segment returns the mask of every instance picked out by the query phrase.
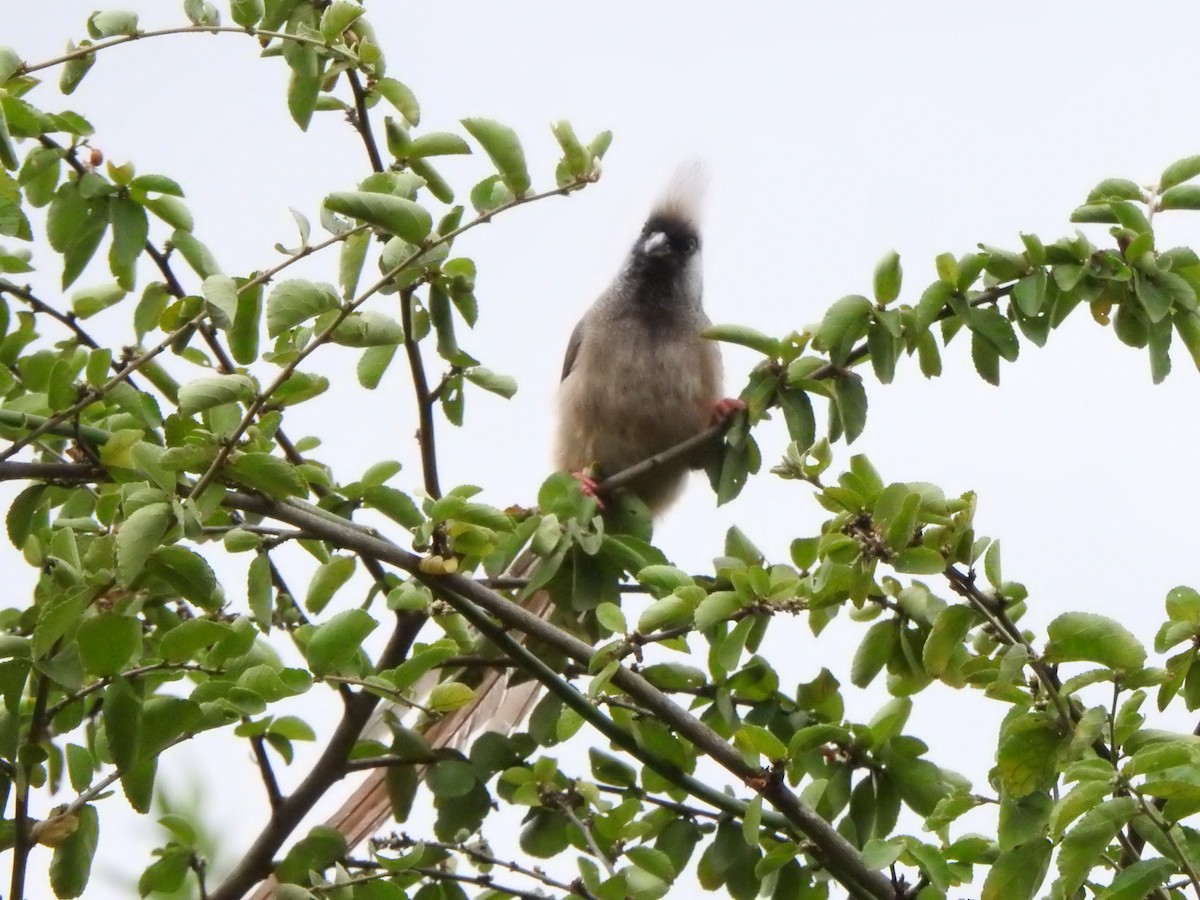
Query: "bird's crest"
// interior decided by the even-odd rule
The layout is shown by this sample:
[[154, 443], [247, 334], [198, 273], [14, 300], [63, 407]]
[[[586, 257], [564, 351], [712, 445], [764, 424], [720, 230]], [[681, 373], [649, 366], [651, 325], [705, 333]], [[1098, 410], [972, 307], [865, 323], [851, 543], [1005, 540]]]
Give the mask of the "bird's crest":
[[708, 174], [703, 164], [693, 161], [679, 166], [675, 171], [666, 189], [651, 210], [651, 217], [662, 216], [680, 220], [695, 227], [699, 225], [703, 203], [708, 184]]

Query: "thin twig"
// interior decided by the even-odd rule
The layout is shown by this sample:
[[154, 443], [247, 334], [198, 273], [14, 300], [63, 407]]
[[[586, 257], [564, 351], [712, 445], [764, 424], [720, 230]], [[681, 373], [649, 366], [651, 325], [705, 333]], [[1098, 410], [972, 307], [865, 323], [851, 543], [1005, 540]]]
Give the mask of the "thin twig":
[[107, 676], [70, 694], [50, 707], [47, 713], [47, 721], [50, 721], [68, 706], [85, 698], [90, 695], [107, 687], [116, 679], [134, 679], [157, 673], [170, 672], [197, 672], [213, 676], [219, 676], [225, 673], [222, 670], [191, 663], [178, 663], [160, 662], [131, 669], [114, 676]]
[[303, 35], [236, 26], [220, 26], [194, 25], [159, 29], [118, 36], [89, 45], [36, 64], [20, 64], [13, 76], [32, 73], [93, 55], [98, 52], [116, 46], [146, 39], [182, 34], [219, 34], [223, 33], [247, 35], [256, 38], [276, 39], [314, 46], [336, 58], [354, 64], [359, 64], [358, 58], [321, 40]]
[[603, 849], [599, 846], [591, 826], [576, 814], [568, 798], [560, 797], [556, 805], [565, 817], [580, 831], [593, 855], [601, 862], [610, 877], [616, 876], [616, 868], [614, 862]]
[[425, 492], [434, 499], [438, 499], [441, 495], [438, 474], [433, 409], [434, 402], [431, 398], [420, 348], [413, 336], [412, 316], [415, 291], [410, 287], [402, 291], [400, 297], [401, 323], [404, 336], [404, 347], [410, 368], [412, 383], [416, 394], [419, 426], [418, 436]]
[[[512, 208], [556, 196], [564, 196], [584, 186], [590, 179], [582, 178], [554, 189], [513, 199], [430, 241], [425, 242], [355, 298], [341, 306], [330, 322], [309, 340], [281, 370], [274, 380], [255, 399], [239, 423], [226, 439], [211, 465], [195, 484], [189, 496], [196, 497], [213, 481], [238, 442], [267, 401], [291, 376], [306, 358], [330, 340], [337, 327], [354, 311], [369, 299], [391, 283], [393, 279], [431, 249], [452, 241], [462, 234], [489, 221], [497, 215]], [[336, 237], [343, 241], [350, 231]], [[410, 329], [405, 329], [406, 342], [410, 337]]]
[[[93, 349], [100, 349], [100, 346], [80, 324], [75, 313], [64, 313], [34, 295], [30, 287], [20, 287], [4, 279], [0, 279], [0, 294], [8, 293], [28, 304], [35, 312], [49, 316], [62, 324], [74, 334], [78, 344]], [[110, 366], [115, 372], [120, 370], [120, 361], [114, 357], [110, 362]], [[131, 386], [137, 387], [135, 381], [130, 377], [126, 379]]]
[[[971, 577], [950, 565], [944, 574], [953, 590], [966, 598], [976, 610], [987, 618], [999, 640], [1008, 645], [1021, 645], [1027, 652], [1030, 666], [1053, 703], [1062, 721], [1071, 726], [1078, 720], [1078, 712], [1061, 694], [1061, 681], [1044, 663], [1035, 649], [998, 604], [979, 590]], [[1110, 755], [1107, 748], [1103, 748], [1102, 758], [1108, 759]]]
[[442, 760], [436, 755], [431, 754], [424, 756], [410, 756], [388, 755], [356, 758], [347, 762], [345, 767], [347, 772], [369, 770], [379, 768], [389, 768], [405, 766], [425, 766], [434, 764]]
[[352, 118], [353, 123], [363, 142], [369, 158], [371, 166], [374, 172], [384, 172], [384, 166], [372, 130], [366, 103], [366, 93], [355, 70], [351, 69], [346, 72], [354, 99], [354, 114]]
[[[563, 891], [590, 900], [598, 899], [578, 881], [569, 884], [556, 880], [539, 868], [535, 869], [524, 866], [517, 862], [496, 857], [485, 842], [465, 843], [454, 843], [442, 842], [431, 839], [417, 839], [401, 834], [377, 842], [378, 848], [396, 851], [408, 850], [419, 844], [449, 853], [457, 853], [465, 857], [477, 866], [500, 868], [530, 879], [550, 888]], [[359, 863], [351, 862], [363, 868], [374, 868], [377, 864], [373, 862]]]
[[[76, 416], [93, 403], [102, 398], [131, 374], [173, 345], [176, 340], [201, 323], [208, 314], [202, 310], [197, 315], [168, 333], [164, 339], [150, 349], [135, 356], [128, 362], [111, 378], [103, 384], [86, 392], [75, 404], [43, 420], [41, 424], [0, 453], [0, 462], [7, 460], [39, 437]], [[281, 263], [257, 275], [239, 289], [239, 293], [269, 281], [279, 272], [309, 255], [334, 244], [343, 241], [351, 234], [365, 226], [360, 227], [334, 236], [327, 240], [301, 249]]]
[[270, 806], [273, 811], [278, 809], [282, 801], [282, 794], [266, 749], [264, 738], [261, 734], [251, 736], [250, 742]]

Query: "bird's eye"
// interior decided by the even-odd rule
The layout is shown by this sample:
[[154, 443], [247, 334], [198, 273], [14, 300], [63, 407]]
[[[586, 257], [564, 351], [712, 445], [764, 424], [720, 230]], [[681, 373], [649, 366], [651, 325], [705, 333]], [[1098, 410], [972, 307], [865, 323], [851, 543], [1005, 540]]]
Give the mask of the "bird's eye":
[[684, 252], [689, 253], [694, 252], [698, 245], [698, 240], [694, 237], [687, 237], [683, 243], [683, 248]]

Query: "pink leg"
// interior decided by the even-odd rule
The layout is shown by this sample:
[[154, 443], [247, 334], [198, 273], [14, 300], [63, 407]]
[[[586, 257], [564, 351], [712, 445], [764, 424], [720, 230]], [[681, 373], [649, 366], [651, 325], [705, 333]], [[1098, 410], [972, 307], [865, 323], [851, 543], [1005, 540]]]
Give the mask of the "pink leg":
[[597, 509], [604, 510], [605, 506], [598, 493], [599, 483], [594, 479], [585, 471], [578, 471], [570, 474], [580, 483], [581, 490], [584, 495], [591, 497], [596, 500]]
[[738, 398], [727, 397], [717, 401], [713, 406], [711, 415], [712, 423], [717, 424], [724, 422], [737, 411], [746, 409], [746, 403]]

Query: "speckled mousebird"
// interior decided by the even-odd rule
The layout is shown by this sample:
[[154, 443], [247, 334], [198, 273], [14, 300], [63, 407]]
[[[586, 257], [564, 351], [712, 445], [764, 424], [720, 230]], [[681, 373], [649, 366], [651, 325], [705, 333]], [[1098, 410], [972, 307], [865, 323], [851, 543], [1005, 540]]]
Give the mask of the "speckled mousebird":
[[[650, 214], [617, 275], [576, 326], [567, 347], [559, 392], [556, 466], [577, 475], [587, 491], [596, 489], [591, 474], [612, 475], [693, 437], [743, 404], [722, 397], [722, 366], [718, 345], [700, 336], [709, 321], [702, 307], [703, 284], [699, 219], [700, 179], [697, 169], [682, 169]], [[484, 730], [506, 732], [519, 725], [539, 695], [539, 684], [530, 681], [509, 688], [502, 670], [487, 670], [472, 703], [430, 724], [423, 733], [434, 747], [462, 747]], [[349, 846], [355, 846], [379, 828], [391, 814], [383, 770], [373, 771], [328, 823], [346, 835]], [[679, 495], [689, 469], [700, 464], [700, 457], [658, 465], [628, 485], [657, 516]], [[552, 607], [544, 590], [525, 600], [527, 608], [540, 615], [548, 615]], [[528, 554], [514, 565], [513, 575], [527, 575], [537, 562]], [[254, 897], [270, 897], [266, 883]]]

